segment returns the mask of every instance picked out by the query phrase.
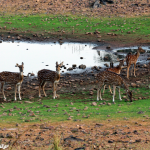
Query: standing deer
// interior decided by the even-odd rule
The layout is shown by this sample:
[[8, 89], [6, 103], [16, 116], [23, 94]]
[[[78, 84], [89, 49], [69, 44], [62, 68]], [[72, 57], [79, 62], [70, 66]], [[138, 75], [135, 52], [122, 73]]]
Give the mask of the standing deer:
[[[115, 94], [115, 88], [118, 87], [120, 88], [120, 86], [124, 86], [124, 87], [126, 90], [128, 96], [131, 102], [132, 100], [132, 92], [129, 91], [128, 87], [125, 82], [121, 76], [113, 72], [108, 71], [104, 71], [97, 74], [98, 85], [97, 94], [97, 101], [99, 101], [99, 97], [102, 101], [101, 94], [101, 92], [102, 86], [106, 84], [111, 85], [113, 85], [113, 103], [115, 100], [114, 101]], [[119, 99], [122, 100], [121, 98], [120, 91], [119, 89]]]
[[145, 51], [140, 47], [139, 46], [136, 54], [134, 54], [128, 53], [125, 59], [126, 60], [127, 68], [127, 77], [129, 80], [129, 70], [131, 65], [134, 64], [134, 75], [136, 78], [135, 71], [136, 63], [138, 59], [139, 55], [140, 57], [140, 52], [141, 52]]
[[52, 82], [53, 86], [53, 98], [54, 100], [57, 96], [56, 93], [57, 83], [59, 82], [60, 78], [60, 68], [63, 64], [63, 62], [59, 64], [58, 63], [57, 61], [56, 64], [56, 71], [49, 70], [47, 69], [43, 69], [39, 71], [38, 72], [39, 88], [39, 97], [41, 97], [41, 92], [40, 94], [41, 87], [44, 93], [45, 97], [47, 97], [46, 93], [45, 93], [44, 89], [46, 82], [47, 81], [48, 81]]
[[[125, 68], [123, 67], [124, 65], [124, 60], [120, 60], [120, 62], [118, 66], [113, 68], [108, 68], [105, 70], [109, 71], [119, 74], [120, 74], [122, 68]], [[106, 85], [104, 85], [103, 93], [104, 95]], [[109, 84], [109, 88], [111, 95], [112, 93], [112, 91], [110, 86]]]
[[18, 67], [20, 71], [20, 73], [12, 72], [4, 71], [0, 73], [0, 75], [2, 79], [1, 86], [1, 90], [3, 94], [4, 99], [6, 100], [6, 98], [4, 92], [4, 85], [5, 83], [14, 84], [15, 88], [15, 95], [14, 99], [16, 100], [16, 96], [17, 88], [18, 85], [19, 99], [21, 100], [20, 90], [22, 82], [23, 82], [23, 76], [24, 78], [23, 73], [24, 68], [24, 64], [22, 61], [22, 65], [18, 65], [17, 63], [15, 67]]

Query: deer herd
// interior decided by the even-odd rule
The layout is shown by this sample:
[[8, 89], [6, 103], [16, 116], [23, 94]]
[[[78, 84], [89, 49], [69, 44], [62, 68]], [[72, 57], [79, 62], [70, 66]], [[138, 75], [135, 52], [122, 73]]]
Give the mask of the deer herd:
[[[143, 50], [141, 47], [138, 47], [137, 52], [138, 53], [134, 54], [128, 53], [125, 59], [120, 61], [119, 65], [116, 67], [105, 69], [105, 70], [98, 73], [97, 76], [98, 85], [97, 88], [97, 102], [100, 98], [102, 100], [101, 94], [101, 90], [104, 85], [103, 95], [104, 93], [106, 84], [107, 85], [109, 85], [110, 92], [112, 93], [110, 85], [111, 86], [113, 86], [113, 101], [114, 103], [115, 91], [116, 87], [118, 87], [119, 95], [119, 99], [122, 100], [121, 98], [120, 91], [120, 87], [123, 86], [126, 90], [127, 95], [129, 98], [131, 102], [132, 100], [132, 93], [129, 89], [125, 81], [121, 76], [120, 73], [122, 68], [126, 68], [124, 66], [124, 61], [126, 61], [127, 69], [127, 77], [129, 80], [129, 70], [131, 65], [134, 64], [134, 75], [136, 78], [135, 71], [136, 63], [138, 58], [140, 54]], [[57, 86], [58, 81], [59, 83], [60, 77], [60, 69], [63, 65], [63, 62], [59, 64], [56, 61], [56, 71], [49, 70], [47, 69], [43, 69], [39, 71], [38, 71], [39, 91], [39, 97], [41, 97], [41, 93], [40, 92], [42, 88], [45, 97], [47, 96], [44, 90], [47, 80], [48, 81], [52, 82], [53, 86], [53, 99], [57, 98], [56, 90]], [[16, 96], [17, 88], [18, 86], [19, 99], [21, 100], [20, 90], [22, 82], [23, 82], [23, 76], [24, 65], [23, 61], [21, 65], [16, 64], [16, 67], [18, 67], [20, 72], [17, 73], [11, 72], [6, 71], [0, 72], [0, 76], [1, 90], [5, 101], [6, 99], [4, 92], [4, 87], [5, 83], [13, 84], [15, 88], [15, 95], [14, 99], [16, 100]]]

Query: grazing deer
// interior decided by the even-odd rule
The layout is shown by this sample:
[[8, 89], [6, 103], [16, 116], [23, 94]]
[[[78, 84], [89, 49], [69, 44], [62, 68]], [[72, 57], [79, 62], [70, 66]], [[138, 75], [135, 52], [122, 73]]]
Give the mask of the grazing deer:
[[24, 78], [23, 73], [24, 68], [24, 64], [22, 61], [22, 65], [18, 65], [17, 63], [15, 67], [18, 67], [20, 71], [20, 73], [11, 72], [5, 71], [1, 72], [0, 75], [3, 81], [1, 83], [1, 90], [3, 94], [4, 99], [6, 100], [6, 98], [4, 92], [4, 83], [14, 84], [15, 88], [15, 95], [14, 99], [16, 100], [16, 96], [17, 88], [18, 85], [19, 98], [21, 101], [20, 88], [23, 81], [23, 76]]
[[140, 47], [139, 46], [136, 54], [134, 54], [128, 53], [125, 59], [126, 60], [127, 68], [127, 77], [129, 80], [129, 70], [131, 65], [134, 64], [134, 75], [136, 78], [135, 71], [136, 63], [138, 59], [139, 55], [140, 57], [140, 52], [141, 52], [145, 51]]
[[115, 92], [115, 88], [118, 87], [119, 87], [119, 99], [122, 100], [121, 98], [120, 91], [120, 86], [122, 86], [123, 85], [126, 90], [128, 96], [131, 102], [132, 100], [132, 92], [129, 91], [128, 87], [125, 82], [123, 78], [119, 75], [113, 72], [108, 71], [104, 71], [97, 74], [98, 85], [97, 94], [97, 100], [98, 102], [99, 98], [102, 100], [101, 96], [101, 92], [102, 86], [106, 84], [111, 85], [113, 85], [113, 101], [114, 103]]
[[[105, 70], [109, 71], [119, 74], [120, 74], [122, 68], [125, 68], [123, 67], [124, 65], [124, 60], [120, 60], [120, 62], [118, 66], [113, 68], [108, 68]], [[103, 93], [104, 95], [106, 85], [104, 85]], [[111, 95], [112, 93], [112, 91], [110, 86], [109, 84], [109, 88]]]
[[49, 70], [47, 69], [43, 69], [39, 71], [38, 72], [39, 88], [39, 97], [41, 97], [41, 95], [40, 91], [42, 87], [45, 97], [47, 96], [44, 90], [44, 89], [46, 82], [47, 81], [48, 81], [52, 82], [53, 86], [53, 99], [55, 99], [57, 97], [56, 92], [57, 83], [59, 82], [60, 78], [60, 68], [63, 64], [63, 62], [59, 64], [58, 63], [57, 61], [56, 64], [56, 71]]

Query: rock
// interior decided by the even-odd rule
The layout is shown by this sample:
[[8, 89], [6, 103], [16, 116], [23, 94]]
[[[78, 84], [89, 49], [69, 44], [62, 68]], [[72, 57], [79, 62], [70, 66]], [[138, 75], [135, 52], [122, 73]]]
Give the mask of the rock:
[[66, 70], [70, 71], [73, 70], [73, 69], [74, 68], [70, 67]]
[[97, 106], [97, 103], [96, 102], [92, 102], [91, 106]]
[[93, 95], [94, 94], [93, 91], [90, 91], [89, 95]]
[[124, 96], [121, 98], [125, 99], [128, 97]]
[[2, 133], [0, 133], [0, 138], [4, 138], [4, 134]]
[[67, 120], [71, 120], [73, 118], [70, 117], [68, 118], [67, 119]]
[[94, 3], [93, 8], [96, 8], [100, 7], [100, 0], [96, 0]]
[[75, 69], [77, 66], [76, 64], [73, 64], [72, 67], [73, 68]]
[[79, 69], [85, 69], [86, 67], [86, 65], [81, 64], [80, 66], [79, 64]]
[[24, 103], [30, 103], [28, 104], [33, 103], [33, 102], [28, 101], [24, 101]]
[[6, 138], [13, 138], [13, 135], [11, 133], [7, 133], [6, 136]]
[[47, 126], [43, 124], [41, 126], [40, 124], [40, 129], [47, 129], [51, 130], [55, 128], [52, 126]]
[[142, 111], [140, 111], [136, 114], [143, 114], [145, 112]]
[[42, 107], [49, 108], [51, 107], [47, 105], [45, 105]]
[[114, 143], [114, 141], [112, 140], [108, 140], [108, 143]]
[[48, 108], [47, 112], [51, 112], [53, 110], [49, 109]]
[[136, 87], [136, 84], [135, 83], [131, 83], [132, 88], [133, 87]]
[[135, 140], [136, 144], [138, 142], [141, 142], [141, 139], [139, 139]]
[[141, 81], [136, 81], [137, 84], [141, 84]]
[[22, 39], [18, 36], [17, 39], [18, 40]]
[[71, 129], [71, 132], [74, 133], [79, 131], [78, 128], [75, 128]]
[[103, 64], [107, 67], [109, 67], [109, 65], [107, 63]]
[[102, 124], [96, 123], [96, 126], [105, 126]]
[[32, 111], [29, 115], [31, 117], [35, 117], [35, 115]]
[[82, 110], [87, 110], [88, 108], [86, 105], [85, 108]]
[[13, 88], [9, 87], [8, 86], [7, 90], [11, 90]]
[[107, 103], [108, 106], [111, 106], [111, 103]]

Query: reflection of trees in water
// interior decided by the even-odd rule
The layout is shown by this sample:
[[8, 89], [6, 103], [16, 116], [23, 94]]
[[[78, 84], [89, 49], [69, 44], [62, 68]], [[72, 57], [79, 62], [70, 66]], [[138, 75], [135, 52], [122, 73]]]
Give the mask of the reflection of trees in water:
[[112, 53], [111, 53], [104, 51], [97, 51], [98, 57], [97, 55], [92, 58], [96, 61], [94, 62], [101, 63], [99, 62], [104, 62], [104, 58], [107, 58], [107, 61], [112, 62], [116, 62], [117, 60], [117, 56]]

